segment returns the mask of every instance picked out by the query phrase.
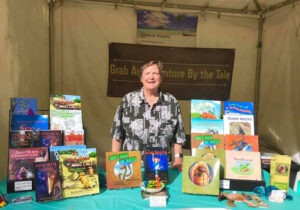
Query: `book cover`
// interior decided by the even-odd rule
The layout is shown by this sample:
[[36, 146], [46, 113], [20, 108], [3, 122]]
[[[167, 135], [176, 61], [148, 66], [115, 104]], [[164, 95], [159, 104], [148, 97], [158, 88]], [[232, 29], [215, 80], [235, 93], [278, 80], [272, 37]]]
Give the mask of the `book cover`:
[[48, 115], [14, 115], [12, 119], [12, 130], [32, 130], [36, 132], [38, 132], [41, 130], [47, 130], [49, 129], [48, 120]]
[[281, 190], [286, 190], [287, 193], [289, 189], [289, 182], [291, 167], [291, 157], [290, 157], [286, 155], [277, 155], [271, 157], [270, 172], [270, 185], [272, 185], [280, 189]]
[[42, 147], [38, 148], [25, 148], [13, 149], [9, 149], [9, 156], [8, 163], [9, 161], [8, 176], [8, 181], [25, 180], [33, 179], [35, 178], [34, 173], [34, 163], [37, 162], [45, 162], [49, 160], [48, 157], [48, 148]]
[[224, 124], [224, 134], [241, 135], [255, 135], [254, 126], [254, 117], [251, 115], [225, 115], [223, 116]]
[[193, 155], [193, 150], [198, 148], [201, 149], [213, 149], [224, 150], [224, 135], [209, 134], [197, 133], [191, 133], [191, 145], [192, 153]]
[[85, 144], [84, 139], [84, 130], [80, 130], [76, 131], [65, 131], [64, 140], [64, 145], [83, 145]]
[[40, 136], [41, 146], [43, 147], [58, 146], [62, 146], [63, 140], [63, 131], [61, 130], [44, 130], [40, 131]]
[[50, 110], [50, 126], [51, 130], [55, 130], [74, 131], [78, 131], [83, 130], [82, 118], [82, 114], [81, 110]]
[[37, 99], [35, 98], [11, 98], [10, 101], [11, 101], [10, 106], [11, 104], [11, 108], [10, 108], [13, 115], [37, 115]]
[[91, 148], [87, 149], [79, 149], [75, 152], [71, 154], [66, 153], [64, 154], [61, 152], [59, 156], [60, 160], [59, 160], [61, 168], [63, 183], [62, 181], [63, 194], [63, 198], [75, 197], [87, 195], [96, 194], [100, 192], [99, 185], [99, 180], [97, 168], [97, 157], [95, 148]]
[[195, 149], [192, 155], [193, 156], [198, 156], [208, 158], [218, 158], [220, 161], [220, 178], [223, 179], [226, 177], [226, 169], [225, 171], [226, 163], [225, 150], [221, 150], [203, 149]]
[[35, 181], [36, 201], [38, 202], [42, 202], [56, 200], [61, 200], [62, 198], [62, 192], [61, 179], [59, 171], [59, 164], [56, 160], [55, 162], [42, 162], [36, 163], [34, 164], [35, 172]]
[[160, 181], [166, 183], [168, 182], [168, 152], [165, 150], [146, 150], [144, 156], [144, 179], [145, 181], [152, 180]]
[[215, 158], [209, 158], [199, 157], [185, 156], [183, 157], [182, 180], [182, 192], [185, 193], [197, 194], [214, 195], [219, 195], [220, 170], [219, 172], [220, 164], [219, 159]]
[[59, 161], [59, 155], [62, 154], [68, 154], [70, 155], [78, 153], [78, 151], [76, 150], [82, 149], [86, 149], [86, 145], [70, 145], [66, 146], [53, 146], [49, 147], [50, 157], [50, 161]]
[[254, 115], [254, 107], [253, 102], [238, 102], [224, 101], [224, 115], [232, 115], [230, 114], [237, 115]]
[[128, 188], [139, 187], [142, 181], [141, 162], [141, 156], [140, 151], [125, 151], [121, 152], [106, 152], [106, 161], [107, 183], [107, 188], [110, 189]]
[[254, 135], [255, 136], [247, 135], [225, 135], [225, 150], [243, 151], [252, 152], [259, 152], [259, 147], [258, 136]]
[[191, 119], [195, 118], [204, 119], [221, 119], [221, 103], [220, 101], [208, 100], [191, 100]]
[[212, 134], [223, 134], [223, 120], [221, 119], [215, 119], [217, 120], [211, 119], [192, 119], [191, 122], [191, 133], [195, 133]]
[[225, 151], [226, 155], [226, 178], [229, 179], [253, 180], [256, 180], [261, 181], [261, 168], [260, 153], [258, 152], [254, 152], [234, 151], [227, 150]]
[[62, 109], [73, 110], [81, 110], [81, 98], [80, 96], [72, 95], [65, 95], [51, 94], [50, 99], [50, 110]]
[[24, 148], [33, 147], [32, 135], [32, 131], [18, 130], [14, 130], [16, 131], [10, 131], [9, 134], [9, 148]]

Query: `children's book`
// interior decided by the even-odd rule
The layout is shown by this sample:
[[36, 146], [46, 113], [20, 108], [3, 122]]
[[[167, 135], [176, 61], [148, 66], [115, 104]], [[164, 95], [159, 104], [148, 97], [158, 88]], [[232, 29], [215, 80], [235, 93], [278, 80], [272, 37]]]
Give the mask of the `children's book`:
[[146, 150], [144, 156], [144, 180], [146, 181], [153, 180], [160, 181], [166, 183], [168, 182], [168, 152], [165, 150], [160, 149], [162, 150]]
[[87, 149], [79, 149], [75, 152], [71, 154], [59, 154], [60, 159], [59, 161], [61, 166], [62, 178], [63, 198], [76, 197], [86, 195], [96, 194], [100, 192], [99, 185], [99, 181], [97, 167], [97, 157], [95, 148], [91, 148]]
[[290, 157], [286, 155], [278, 155], [276, 156], [271, 157], [270, 174], [270, 185], [274, 186], [280, 189], [281, 190], [286, 190], [287, 193], [289, 189], [289, 182], [291, 167], [291, 157]]
[[191, 133], [191, 141], [192, 157], [193, 155], [193, 150], [196, 149], [213, 149], [224, 150], [224, 135], [209, 134], [195, 133]]
[[42, 202], [56, 200], [61, 200], [62, 198], [62, 192], [61, 179], [59, 171], [59, 164], [56, 160], [55, 162], [42, 162], [36, 163], [34, 164], [35, 172], [35, 179], [36, 201], [38, 202]]
[[83, 130], [82, 118], [82, 114], [81, 110], [50, 110], [50, 126], [51, 130], [55, 130], [74, 131], [79, 131]]
[[41, 130], [47, 130], [49, 129], [48, 120], [48, 115], [14, 115], [12, 119], [12, 130], [32, 130], [36, 132], [38, 132]]
[[254, 107], [253, 102], [238, 102], [224, 101], [224, 115], [254, 115]]
[[9, 157], [8, 180], [10, 181], [25, 180], [34, 179], [34, 163], [37, 162], [45, 162], [49, 160], [48, 157], [48, 148], [42, 147], [38, 148], [25, 148], [13, 149], [9, 149]]
[[247, 135], [225, 135], [225, 150], [243, 151], [252, 152], [259, 152], [259, 147], [258, 136], [254, 135], [255, 136]]
[[71, 110], [81, 110], [81, 98], [80, 96], [72, 95], [65, 95], [51, 94], [50, 99], [50, 110], [62, 109]]
[[11, 103], [11, 111], [13, 115], [37, 115], [37, 99], [35, 98], [12, 98], [10, 99]]
[[73, 154], [77, 154], [79, 149], [86, 149], [86, 145], [69, 145], [67, 146], [52, 146], [49, 148], [50, 156], [50, 161], [59, 161], [59, 155], [62, 154], [67, 154], [71, 155]]
[[24, 148], [33, 147], [32, 132], [33, 131], [20, 130], [16, 130], [14, 131], [10, 131], [9, 134], [9, 148]]
[[226, 177], [226, 173], [225, 175], [226, 170], [225, 169], [226, 165], [225, 150], [221, 150], [205, 149], [194, 149], [192, 156], [197, 156], [208, 158], [218, 158], [220, 161], [220, 178], [223, 179]]
[[251, 115], [225, 115], [223, 116], [224, 124], [224, 134], [241, 135], [255, 135], [254, 126], [254, 117]]
[[80, 130], [76, 131], [65, 131], [64, 140], [64, 145], [83, 145], [85, 144], [84, 139], [84, 130]]
[[223, 134], [223, 120], [221, 119], [215, 119], [217, 120], [209, 119], [192, 119], [191, 122], [191, 132], [194, 133], [212, 134]]
[[183, 157], [182, 180], [182, 192], [185, 193], [197, 194], [214, 195], [219, 195], [220, 170], [219, 172], [220, 164], [220, 160], [217, 158], [207, 158], [198, 156], [191, 157], [193, 156], [185, 156]]
[[204, 119], [220, 119], [221, 117], [221, 103], [220, 101], [206, 100], [191, 100], [191, 119], [195, 118]]
[[254, 152], [234, 151], [227, 150], [225, 151], [226, 155], [226, 178], [229, 179], [253, 180], [256, 180], [261, 181], [261, 166], [260, 153], [258, 152]]
[[106, 161], [107, 183], [107, 188], [110, 189], [128, 188], [139, 187], [142, 181], [141, 162], [141, 156], [140, 151], [125, 151], [121, 152], [106, 152]]
[[61, 130], [44, 130], [40, 131], [40, 136], [41, 146], [43, 147], [58, 146], [62, 146], [63, 144], [63, 131]]

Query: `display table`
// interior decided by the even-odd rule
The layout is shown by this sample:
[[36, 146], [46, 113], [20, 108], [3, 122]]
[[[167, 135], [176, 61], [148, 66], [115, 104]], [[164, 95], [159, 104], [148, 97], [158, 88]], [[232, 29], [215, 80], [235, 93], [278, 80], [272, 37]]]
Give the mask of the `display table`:
[[[70, 198], [59, 201], [53, 201], [45, 203], [39, 203], [35, 202], [35, 191], [8, 194], [9, 200], [23, 196], [32, 196], [33, 202], [18, 204], [9, 203], [4, 209], [15, 209], [19, 210], [20, 208], [25, 209], [69, 209], [113, 209], [150, 209], [149, 200], [142, 200], [140, 188], [112, 190], [108, 190], [105, 188], [101, 188], [100, 194], [93, 195], [74, 198]], [[182, 193], [182, 173], [180, 173], [176, 170], [169, 170], [169, 178], [170, 182], [167, 186], [168, 191], [170, 196], [167, 202], [167, 208], [153, 208], [156, 209], [171, 209], [194, 208], [230, 208], [226, 205], [226, 201], [219, 202], [216, 196], [210, 196], [186, 194]], [[286, 200], [284, 203], [274, 203], [267, 201], [267, 202], [272, 210], [281, 209], [298, 209], [300, 205], [300, 196], [291, 189], [290, 189], [288, 193], [294, 197], [293, 201]], [[244, 203], [236, 202], [237, 207], [231, 209], [245, 209], [249, 207]], [[6, 180], [2, 180], [0, 184], [0, 188], [3, 193], [6, 193]], [[269, 185], [269, 174], [264, 170], [264, 176], [266, 181], [266, 185]], [[102, 170], [99, 172], [105, 174]]]

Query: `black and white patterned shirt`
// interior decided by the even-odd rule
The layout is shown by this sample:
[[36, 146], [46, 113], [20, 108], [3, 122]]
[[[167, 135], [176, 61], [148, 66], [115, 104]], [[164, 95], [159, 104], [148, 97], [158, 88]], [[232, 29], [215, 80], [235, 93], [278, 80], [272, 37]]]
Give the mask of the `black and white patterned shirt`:
[[175, 97], [170, 94], [160, 91], [159, 99], [151, 108], [150, 106], [144, 97], [143, 88], [139, 89], [141, 90], [134, 91], [127, 94], [123, 97], [122, 101], [118, 107], [110, 133], [111, 137], [117, 140], [124, 140], [122, 147], [122, 151], [128, 151], [137, 150], [144, 151], [148, 148], [156, 148], [158, 147], [168, 149], [169, 145], [175, 143], [185, 143], [186, 140], [180, 108]]

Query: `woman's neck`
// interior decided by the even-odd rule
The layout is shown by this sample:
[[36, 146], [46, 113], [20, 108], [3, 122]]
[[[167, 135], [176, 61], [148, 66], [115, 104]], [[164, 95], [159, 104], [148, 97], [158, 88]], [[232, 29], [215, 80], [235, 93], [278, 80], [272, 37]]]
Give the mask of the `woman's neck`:
[[149, 104], [151, 107], [152, 109], [152, 107], [157, 101], [159, 97], [159, 93], [158, 90], [154, 91], [148, 91], [144, 89], [144, 95], [146, 100]]

